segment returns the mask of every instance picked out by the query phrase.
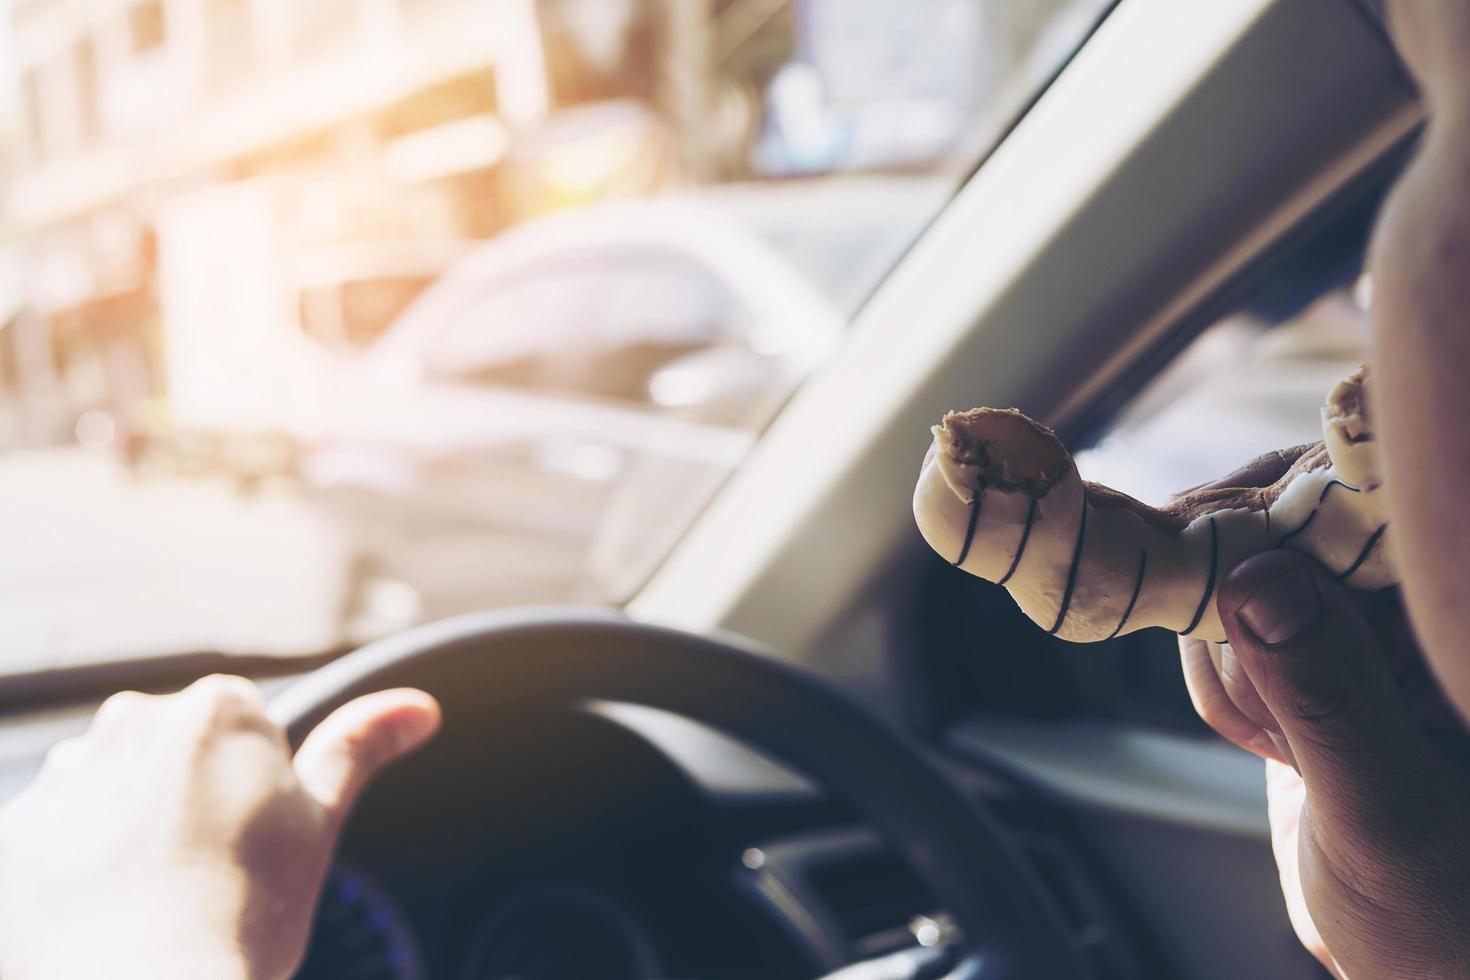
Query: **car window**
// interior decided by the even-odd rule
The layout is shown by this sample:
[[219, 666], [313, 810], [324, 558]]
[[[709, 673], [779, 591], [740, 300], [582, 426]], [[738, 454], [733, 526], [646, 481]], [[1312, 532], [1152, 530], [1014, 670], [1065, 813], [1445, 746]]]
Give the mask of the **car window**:
[[853, 315], [1105, 14], [1112, 0], [711, 0], [685, 8], [668, 0], [312, 0], [180, 0], [147, 4], [145, 20], [112, 17], [66, 0], [0, 4], [0, 350], [0, 674], [50, 672], [106, 662], [217, 655], [320, 656], [437, 616], [525, 603], [622, 602], [640, 587], [800, 386], [842, 347]]
[[1366, 316], [1360, 297], [1349, 285], [1329, 289], [1289, 316], [1275, 321], [1249, 309], [1226, 317], [1209, 328], [1129, 405], [1096, 445], [1078, 455], [1078, 464], [1085, 476], [1157, 505], [1174, 493], [1218, 479], [1262, 453], [1322, 439], [1320, 411], [1329, 390], [1366, 360]]

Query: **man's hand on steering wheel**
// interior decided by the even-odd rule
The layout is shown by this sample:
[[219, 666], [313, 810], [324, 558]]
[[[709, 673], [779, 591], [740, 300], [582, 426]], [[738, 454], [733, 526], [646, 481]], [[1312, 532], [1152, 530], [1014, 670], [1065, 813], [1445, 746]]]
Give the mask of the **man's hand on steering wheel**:
[[296, 970], [307, 945], [312, 915], [339, 830], [360, 790], [388, 763], [423, 744], [439, 728], [439, 707], [426, 693], [405, 689], [383, 691], [347, 703], [315, 729], [293, 759], [282, 730], [268, 718], [256, 686], [240, 677], [213, 676], [171, 696], [119, 693], [102, 705], [86, 734], [56, 745], [33, 784], [0, 811], [0, 975], [9, 980], [207, 977], [219, 980], [284, 980]]

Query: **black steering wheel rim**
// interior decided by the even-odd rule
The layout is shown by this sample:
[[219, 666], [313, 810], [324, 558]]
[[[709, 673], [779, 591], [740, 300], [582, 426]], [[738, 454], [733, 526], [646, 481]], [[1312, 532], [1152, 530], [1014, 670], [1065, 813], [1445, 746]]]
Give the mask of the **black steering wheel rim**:
[[274, 701], [270, 713], [285, 729], [293, 748], [332, 710], [356, 696], [389, 687], [417, 686], [442, 699], [447, 716], [471, 696], [476, 710], [569, 706], [592, 700], [634, 703], [673, 712], [725, 732], [800, 770], [846, 800], [881, 830], [930, 886], [964, 933], [968, 955], [953, 977], [1041, 977], [1064, 980], [1091, 976], [1054, 901], [981, 803], [969, 797], [927, 759], [912, 738], [806, 674], [763, 653], [742, 638], [703, 636], [635, 622], [615, 610], [553, 607], [467, 615], [412, 629], [361, 648], [304, 677]]

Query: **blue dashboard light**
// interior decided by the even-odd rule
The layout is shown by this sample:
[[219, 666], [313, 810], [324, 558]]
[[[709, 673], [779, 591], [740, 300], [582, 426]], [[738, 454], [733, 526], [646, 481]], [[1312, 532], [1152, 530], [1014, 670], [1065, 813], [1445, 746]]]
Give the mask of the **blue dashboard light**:
[[366, 873], [348, 866], [338, 865], [332, 869], [319, 906], [306, 959], [296, 976], [296, 980], [424, 980], [423, 960], [416, 941], [401, 910], [389, 894]]

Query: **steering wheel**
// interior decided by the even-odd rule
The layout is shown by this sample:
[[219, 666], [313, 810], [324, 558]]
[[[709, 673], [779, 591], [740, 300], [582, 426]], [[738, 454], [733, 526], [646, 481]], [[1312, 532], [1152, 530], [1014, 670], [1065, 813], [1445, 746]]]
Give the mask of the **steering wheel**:
[[[610, 609], [551, 608], [466, 615], [413, 629], [360, 648], [300, 680], [272, 703], [271, 714], [285, 727], [293, 749], [328, 713], [356, 696], [389, 687], [410, 686], [426, 690], [442, 702], [446, 726], [466, 726], [506, 710], [569, 707], [591, 700], [631, 703], [666, 710], [718, 729], [797, 769], [848, 802], [883, 832], [923, 879], [960, 929], [958, 956], [944, 975], [951, 980], [1042, 977], [1052, 980], [1079, 980], [1092, 976], [1051, 897], [984, 808], [961, 791], [924, 756], [911, 738], [807, 675], [731, 636], [711, 637], [637, 623]], [[916, 973], [874, 971], [869, 976], [900, 977]], [[863, 976], [859, 966], [833, 976]]]

